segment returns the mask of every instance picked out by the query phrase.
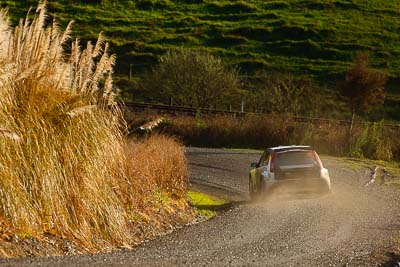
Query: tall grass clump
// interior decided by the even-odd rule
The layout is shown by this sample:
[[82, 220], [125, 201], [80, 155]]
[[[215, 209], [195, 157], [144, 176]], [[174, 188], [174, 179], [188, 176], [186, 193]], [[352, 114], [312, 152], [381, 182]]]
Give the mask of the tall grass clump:
[[148, 207], [152, 206], [151, 202], [160, 198], [161, 194], [168, 198], [181, 199], [186, 197], [188, 183], [187, 179], [188, 175], [188, 171], [184, 151], [184, 147], [171, 137], [156, 134], [139, 141], [135, 140], [128, 140], [125, 148], [125, 152], [127, 159], [127, 177], [135, 177], [135, 179], [128, 179], [123, 181], [120, 187], [124, 201], [129, 209], [144, 210]]
[[[33, 19], [22, 19], [14, 29], [9, 28], [4, 9], [0, 14], [0, 147], [0, 216], [25, 233], [48, 233], [76, 240], [89, 248], [97, 248], [115, 244], [123, 245], [129, 242], [125, 208], [121, 200], [120, 181], [126, 179], [126, 166], [121, 129], [123, 125], [120, 111], [116, 104], [111, 75], [116, 58], [109, 55], [108, 46], [100, 35], [95, 45], [89, 41], [83, 50], [77, 40], [68, 44], [71, 24], [62, 32], [55, 21], [49, 21], [46, 12], [45, 2], [41, 2]], [[68, 54], [64, 51], [67, 46], [70, 50]]]
[[362, 158], [366, 157], [369, 158], [382, 160], [389, 161], [394, 159], [398, 160], [399, 158], [400, 143], [397, 138], [398, 130], [393, 128], [385, 128], [382, 122], [377, 123], [373, 123], [369, 125], [365, 125], [364, 127], [358, 127], [353, 135], [350, 140], [350, 155], [353, 156]]

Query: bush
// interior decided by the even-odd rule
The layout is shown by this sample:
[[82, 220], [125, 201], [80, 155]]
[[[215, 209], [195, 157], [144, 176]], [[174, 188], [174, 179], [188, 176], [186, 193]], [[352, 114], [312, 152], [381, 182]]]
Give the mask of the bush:
[[125, 148], [125, 153], [127, 160], [127, 175], [133, 179], [124, 180], [120, 187], [123, 193], [124, 201], [129, 206], [137, 209], [144, 208], [154, 197], [157, 192], [162, 192], [170, 196], [178, 199], [185, 198], [188, 184], [187, 182], [188, 174], [184, 152], [184, 147], [178, 143], [172, 138], [160, 135], [154, 135], [139, 141], [129, 140]]
[[263, 71], [257, 73], [257, 80], [253, 80], [254, 92], [248, 96], [254, 107], [256, 107], [263, 112], [271, 112], [275, 114], [296, 115], [314, 115], [319, 112], [322, 98], [319, 88], [314, 85], [312, 81], [304, 78], [297, 78], [291, 74], [279, 73], [270, 73]]
[[227, 69], [219, 58], [215, 57], [208, 53], [203, 51], [195, 51], [181, 48], [176, 50], [169, 51], [165, 56], [161, 57], [159, 65], [152, 71], [145, 80], [143, 86], [149, 95], [154, 96], [156, 101], [164, 103], [168, 103], [172, 97], [174, 105], [191, 106], [206, 108], [214, 107], [218, 105], [220, 106], [231, 99], [239, 92], [241, 86], [236, 69]]
[[385, 97], [385, 85], [388, 77], [385, 73], [372, 69], [370, 65], [369, 55], [365, 53], [360, 53], [354, 60], [353, 67], [347, 71], [344, 81], [340, 83], [340, 91], [343, 96], [347, 98], [349, 107], [352, 115], [349, 132], [351, 132], [355, 117], [356, 114], [368, 113], [382, 105], [383, 105]]
[[381, 123], [373, 123], [372, 125], [368, 125], [358, 130], [358, 133], [354, 133], [354, 135], [350, 142], [351, 142], [350, 155], [363, 158], [364, 157], [389, 161], [393, 159], [393, 150], [398, 149], [398, 144], [393, 137], [396, 136], [396, 130], [390, 129], [386, 129], [381, 121]]

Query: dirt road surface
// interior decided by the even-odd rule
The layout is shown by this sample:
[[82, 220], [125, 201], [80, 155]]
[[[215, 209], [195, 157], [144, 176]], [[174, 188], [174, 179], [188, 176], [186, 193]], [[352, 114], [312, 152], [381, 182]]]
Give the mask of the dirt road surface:
[[[259, 153], [218, 149], [186, 148], [191, 170], [191, 182], [193, 187], [203, 191], [230, 199], [234, 202], [231, 208], [223, 212], [217, 217], [206, 222], [182, 228], [173, 233], [148, 242], [132, 251], [122, 251], [106, 254], [26, 259], [22, 260], [1, 260], [0, 264], [15, 266], [76, 266], [117, 266], [121, 265], [140, 266], [273, 266], [374, 266], [379, 265], [377, 256], [398, 246], [400, 234], [400, 203], [398, 194], [395, 189], [376, 185], [364, 187], [369, 178], [365, 170], [355, 171], [345, 166], [340, 160], [326, 159], [323, 164], [330, 170], [333, 193], [323, 196], [310, 196], [298, 195], [291, 197], [282, 197], [252, 203], [248, 201], [248, 170], [251, 162], [259, 160]], [[392, 267], [395, 261], [393, 257], [391, 263], [387, 265]]]

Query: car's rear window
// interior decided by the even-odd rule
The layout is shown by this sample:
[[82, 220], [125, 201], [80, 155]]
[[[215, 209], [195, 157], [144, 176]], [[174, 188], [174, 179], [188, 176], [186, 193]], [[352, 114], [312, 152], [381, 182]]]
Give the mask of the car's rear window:
[[314, 164], [315, 159], [312, 151], [292, 151], [288, 152], [285, 152], [277, 153], [276, 158], [276, 163], [278, 166], [299, 165]]

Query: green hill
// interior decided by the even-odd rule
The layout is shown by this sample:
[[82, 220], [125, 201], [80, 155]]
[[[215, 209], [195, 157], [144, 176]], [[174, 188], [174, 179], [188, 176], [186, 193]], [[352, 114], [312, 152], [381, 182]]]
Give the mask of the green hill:
[[[315, 78], [321, 82], [332, 83], [343, 76], [353, 57], [359, 51], [367, 51], [371, 54], [374, 67], [389, 72], [390, 78], [389, 116], [395, 118], [399, 110], [392, 108], [400, 103], [397, 96], [400, 92], [396, 85], [400, 77], [400, 2], [396, 1], [373, 0], [369, 1], [357, 0], [293, 0], [281, 1], [259, 0], [237, 1], [197, 0], [122, 0], [118, 1], [106, 0], [59, 0], [48, 2], [50, 12], [56, 14], [62, 25], [71, 19], [75, 20], [75, 34], [83, 39], [94, 39], [99, 31], [103, 31], [118, 56], [117, 76], [128, 76], [132, 66], [134, 75], [138, 75], [155, 64], [159, 55], [163, 54], [167, 49], [178, 46], [204, 48], [221, 57], [228, 63], [239, 66], [243, 76], [250, 76], [260, 69], [289, 71], [299, 75], [307, 75]], [[25, 14], [29, 6], [36, 6], [37, 1], [0, 1], [1, 6], [8, 6], [11, 16], [15, 18]]]

